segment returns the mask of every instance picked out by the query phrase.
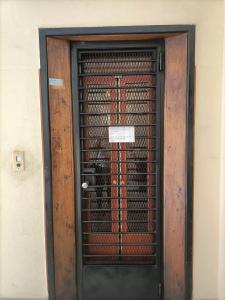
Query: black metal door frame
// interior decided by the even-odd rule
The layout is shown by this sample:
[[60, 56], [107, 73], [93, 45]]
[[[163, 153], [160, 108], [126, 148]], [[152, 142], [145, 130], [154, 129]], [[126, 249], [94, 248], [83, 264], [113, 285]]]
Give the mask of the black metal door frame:
[[193, 136], [194, 114], [194, 78], [195, 56], [195, 25], [156, 25], [134, 26], [95, 27], [81, 27], [59, 28], [39, 28], [40, 60], [41, 99], [42, 103], [42, 120], [43, 142], [44, 163], [45, 195], [46, 227], [47, 268], [48, 291], [50, 300], [55, 300], [55, 276], [54, 253], [53, 217], [52, 200], [52, 188], [51, 183], [52, 179], [51, 170], [51, 157], [50, 132], [48, 82], [48, 77], [47, 64], [48, 60], [47, 53], [47, 37], [55, 37], [66, 38], [70, 36], [89, 35], [135, 34], [139, 35], [144, 34], [160, 34], [162, 35], [187, 33], [188, 45], [188, 59], [187, 82], [187, 126], [186, 139], [187, 143], [186, 162], [188, 162], [186, 172], [187, 179], [186, 194], [185, 249], [185, 273], [186, 299], [190, 300], [192, 293], [192, 240], [193, 206]]
[[[106, 278], [108, 277], [103, 275], [104, 273], [109, 275], [111, 279], [118, 277], [124, 278], [122, 274], [128, 270], [130, 270], [130, 276], [128, 271], [127, 277], [128, 287], [133, 286], [135, 282], [141, 286], [142, 282], [146, 282], [146, 278], [151, 279], [154, 284], [152, 288], [155, 287], [154, 293], [157, 294], [157, 298], [148, 298], [152, 300], [162, 299], [163, 273], [163, 235], [161, 231], [160, 235], [160, 246], [158, 250], [160, 262], [158, 266], [160, 270], [160, 278], [156, 278], [157, 282], [154, 281], [157, 273], [157, 266], [129, 265], [125, 263], [122, 265], [104, 265], [100, 264], [96, 266], [86, 266], [83, 264], [82, 251], [82, 226], [81, 222], [82, 218], [81, 196], [80, 165], [80, 126], [79, 121], [80, 117], [79, 110], [79, 100], [78, 63], [78, 50], [92, 50], [99, 51], [103, 50], [118, 51], [138, 51], [150, 49], [154, 47], [157, 49], [157, 94], [156, 98], [161, 100], [158, 102], [160, 114], [158, 117], [157, 123], [159, 123], [158, 130], [161, 151], [160, 152], [160, 165], [162, 168], [163, 162], [163, 106], [163, 81], [164, 79], [162, 65], [162, 58], [164, 55], [164, 40], [153, 41], [149, 42], [112, 42], [98, 43], [100, 42], [73, 43], [72, 46], [71, 58], [72, 64], [72, 85], [74, 125], [74, 140], [75, 148], [79, 150], [74, 153], [76, 164], [76, 204], [76, 230], [77, 250], [76, 257], [77, 267], [76, 265], [78, 292], [78, 300], [84, 299], [82, 293], [86, 279], [83, 279], [83, 274], [88, 274], [87, 276], [89, 284], [94, 284], [94, 280], [89, 279], [95, 277], [103, 283], [105, 279], [105, 296], [112, 294], [109, 291], [109, 283]], [[159, 181], [160, 183], [157, 189], [158, 198], [163, 200], [163, 171], [160, 169]], [[143, 293], [142, 298], [150, 294], [151, 289], [149, 283], [149, 290], [144, 291], [144, 284], [142, 289]], [[160, 214], [160, 227], [162, 231], [163, 225], [162, 214]], [[162, 211], [162, 201], [161, 201], [159, 210]], [[124, 294], [124, 299], [126, 299], [128, 295]], [[132, 274], [136, 274], [135, 278]], [[115, 297], [116, 290], [114, 294]]]

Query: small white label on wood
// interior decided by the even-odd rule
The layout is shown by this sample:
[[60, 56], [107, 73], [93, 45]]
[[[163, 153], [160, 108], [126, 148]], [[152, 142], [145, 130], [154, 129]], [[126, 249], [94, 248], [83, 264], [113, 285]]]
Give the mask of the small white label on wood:
[[132, 126], [112, 126], [114, 127], [109, 127], [109, 142], [112, 143], [134, 143], [135, 141], [135, 128]]
[[63, 79], [57, 78], [49, 78], [49, 85], [52, 86], [61, 87], [65, 84], [64, 83]]

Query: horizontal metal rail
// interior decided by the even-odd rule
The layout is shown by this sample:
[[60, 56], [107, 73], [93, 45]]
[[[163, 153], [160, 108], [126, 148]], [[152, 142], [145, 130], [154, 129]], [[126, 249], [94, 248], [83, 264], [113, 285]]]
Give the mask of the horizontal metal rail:
[[93, 197], [95, 198], [82, 197], [82, 200], [87, 200], [96, 201], [100, 199], [103, 200], [120, 199], [125, 199], [130, 201], [131, 200], [143, 201], [143, 200], [147, 201], [149, 199], [156, 199], [156, 196], [146, 197], [121, 197], [117, 196], [119, 197]]
[[[150, 127], [157, 126], [157, 124], [115, 124], [112, 126], [118, 127], [122, 126], [131, 127]], [[83, 128], [103, 128], [105, 127], [107, 128], [112, 125], [107, 124], [99, 125], [85, 125], [81, 124], [80, 127]]]
[[132, 90], [136, 92], [138, 88], [139, 91], [138, 92], [142, 92], [140, 90], [153, 89], [154, 89], [158, 86], [154, 85], [146, 86], [138, 85], [136, 86], [120, 86], [119, 88], [115, 86], [115, 87], [110, 86], [108, 87], [90, 87], [78, 86], [79, 90], [89, 91], [90, 94], [90, 90], [93, 93], [95, 93], [100, 90], [117, 90], [115, 91], [122, 90]]
[[[111, 232], [113, 231], [107, 232], [103, 232], [99, 231], [95, 232], [93, 231], [89, 232], [85, 232], [85, 231], [81, 233], [84, 235], [106, 235], [104, 234], [109, 235], [114, 235], [118, 236], [118, 232]], [[137, 234], [141, 236], [142, 235], [155, 235], [158, 233], [155, 231], [145, 231], [143, 232], [136, 232], [135, 234]], [[134, 232], [121, 231], [119, 232], [125, 236], [129, 235], [133, 236]]]
[[[140, 193], [139, 185], [135, 185], [136, 189], [131, 188], [133, 189], [131, 189], [125, 185], [123, 185], [123, 188], [126, 188], [128, 192], [132, 191], [133, 192], [137, 192], [138, 193], [139, 191]], [[96, 193], [96, 190], [88, 190], [88, 194], [89, 193]], [[86, 193], [87, 191], [83, 190], [83, 193]], [[143, 186], [140, 187], [141, 188], [143, 188]], [[105, 185], [104, 187], [106, 187]], [[116, 187], [115, 185], [114, 187]]]
[[107, 60], [96, 60], [98, 59], [94, 60], [95, 59], [90, 60], [86, 59], [88, 60], [79, 60], [78, 63], [80, 64], [84, 63], [95, 64], [100, 64], [111, 63], [115, 64], [122, 63], [131, 63], [135, 62], [133, 63], [146, 62], [144, 63], [149, 62], [157, 62], [157, 60], [155, 59], [150, 59], [134, 60], [126, 59], [128, 60], [123, 59]]
[[[154, 55], [156, 56], [156, 49], [153, 47], [147, 47], [149, 48], [132, 49], [127, 49], [129, 48], [123, 49], [125, 48], [117, 49], [101, 49], [101, 52], [98, 51], [100, 50], [80, 50], [79, 53], [80, 55], [87, 54], [96, 54], [99, 56], [95, 56], [91, 58], [94, 60], [95, 59], [101, 58], [103, 53], [104, 54], [110, 53], [109, 54], [114, 53], [112, 54], [119, 53], [119, 54], [122, 53], [142, 53], [146, 56], [149, 56], [151, 59], [152, 57], [150, 56]], [[100, 53], [102, 55], [99, 55]], [[156, 57], [154, 58], [155, 60], [156, 58]], [[107, 60], [107, 55], [106, 58]], [[115, 59], [117, 58], [116, 56]], [[135, 57], [136, 59], [136, 56]]]
[[[128, 72], [118, 73], [117, 76], [139, 76], [150, 75], [152, 76], [157, 75], [157, 72], [143, 72], [139, 71], [141, 72], [136, 73], [138, 72]], [[115, 73], [114, 73], [108, 72], [110, 73], [79, 73], [78, 77], [90, 77], [95, 76], [93, 77], [102, 76], [115, 76]]]
[[141, 208], [121, 208], [115, 209], [117, 208], [107, 209], [102, 208], [98, 209], [85, 209], [85, 208], [81, 210], [84, 212], [120, 212], [122, 211], [127, 212], [125, 211], [131, 212], [131, 211], [136, 213], [145, 212], [147, 213], [149, 211], [158, 211], [158, 209], [154, 208], [151, 209], [147, 208], [139, 209]]
[[[119, 160], [114, 160], [104, 161], [104, 163], [143, 163], [152, 164], [156, 164], [159, 162], [157, 161], [138, 160], [130, 160], [131, 159], [133, 158], [129, 158], [129, 160]], [[99, 163], [99, 160], [93, 159], [92, 161], [90, 158], [90, 161], [81, 161], [81, 164]]]
[[159, 100], [155, 99], [151, 99], [147, 98], [149, 99], [137, 99], [121, 100], [113, 100], [115, 99], [109, 100], [79, 100], [80, 103], [85, 103], [89, 105], [94, 105], [99, 104], [103, 105], [107, 104], [118, 103], [141, 104], [147, 104], [145, 103], [140, 103], [143, 102], [156, 102]]
[[89, 257], [85, 258], [85, 264], [89, 266], [90, 265], [114, 265], [118, 266], [129, 265], [141, 265], [148, 266], [148, 268], [158, 268], [158, 266], [155, 262], [156, 258], [147, 258], [147, 256], [144, 260], [140, 260], [138, 257], [136, 261], [134, 258], [131, 260], [125, 259], [127, 260], [122, 260], [118, 258], [115, 260], [111, 259], [113, 260], [108, 259], [102, 260], [98, 259], [89, 261]]
[[82, 223], [111, 223], [109, 224], [114, 223], [130, 223], [128, 224], [139, 223], [137, 224], [142, 223], [155, 223], [158, 221], [156, 220], [112, 220], [108, 221], [104, 220], [83, 220]]
[[[154, 202], [156, 198], [157, 197], [146, 198], [145, 200], [141, 200], [144, 198], [140, 198], [138, 197], [130, 199], [125, 197], [123, 198], [124, 197], [110, 198], [104, 198], [106, 197], [100, 198], [96, 198], [98, 199], [94, 198], [90, 197], [91, 198], [86, 198], [82, 197], [82, 201], [91, 201], [92, 203], [97, 202], [100, 200], [106, 202], [110, 203], [112, 199], [113, 200], [118, 200], [116, 199], [120, 200], [129, 201], [127, 202], [134, 203], [135, 205], [136, 201], [138, 203], [144, 204], [142, 203], [146, 204], [150, 199], [151, 201], [152, 202], [154, 198]], [[89, 191], [88, 192], [89, 194]]]
[[116, 254], [112, 253], [114, 254], [83, 254], [84, 257], [156, 257], [156, 254]]
[[[104, 149], [96, 148], [98, 149], [94, 148], [88, 148], [90, 149], [80, 150], [82, 152], [105, 152], [110, 151], [110, 152], [114, 151], [118, 152], [119, 151], [139, 151], [142, 152], [140, 151], [148, 152], [155, 151], [159, 150], [157, 148], [149, 149], [132, 148], [128, 148], [121, 150], [109, 148]], [[98, 160], [101, 162], [104, 160], [100, 159]]]
[[91, 246], [102, 247], [119, 246], [125, 246], [123, 247], [129, 246], [127, 247], [132, 246], [147, 246], [145, 247], [154, 246], [158, 246], [158, 243], [138, 243], [140, 244], [134, 243], [126, 243], [120, 242], [122, 243], [103, 243], [105, 244], [97, 243], [84, 243], [83, 246]]
[[156, 175], [156, 173], [81, 173], [81, 176], [97, 176], [101, 175], [108, 176], [112, 176], [125, 175], [129, 176], [130, 174], [131, 176], [138, 175]]
[[[88, 140], [103, 139], [107, 139], [108, 141], [109, 137], [107, 136], [93, 136], [95, 137], [91, 136], [93, 137], [80, 137], [80, 140]], [[151, 136], [135, 136], [135, 140], [141, 139], [145, 138], [143, 139], [155, 139], [153, 140], [160, 138], [156, 136], [149, 137]]]
[[97, 113], [87, 112], [88, 113], [84, 112], [86, 113], [81, 112], [80, 115], [93, 116], [111, 115], [154, 115], [157, 113], [155, 112], [148, 112], [145, 111], [141, 112], [131, 112], [133, 113], [127, 112], [111, 112], [113, 113], [109, 112], [101, 113], [102, 112]]
[[157, 187], [157, 185], [138, 185], [140, 184], [136, 185], [131, 185], [123, 184], [125, 185], [121, 184], [120, 185], [114, 184], [116, 185], [112, 184], [114, 185], [93, 185], [89, 186], [92, 188], [96, 188], [100, 187], [98, 188], [107, 187], [125, 187], [129, 189], [129, 187], [137, 187], [141, 188], [148, 187]]

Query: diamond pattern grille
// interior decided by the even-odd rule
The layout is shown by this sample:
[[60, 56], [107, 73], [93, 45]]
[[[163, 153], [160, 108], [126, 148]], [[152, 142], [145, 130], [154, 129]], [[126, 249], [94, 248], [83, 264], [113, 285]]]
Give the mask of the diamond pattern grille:
[[[80, 136], [81, 168], [81, 183], [87, 183], [88, 187], [81, 190], [82, 212], [83, 258], [86, 264], [94, 263], [133, 264], [157, 264], [157, 250], [159, 246], [159, 206], [158, 192], [159, 172], [158, 159], [160, 155], [159, 142], [159, 108], [157, 96], [157, 54], [155, 48], [136, 52], [132, 51], [126, 52], [121, 50], [117, 52], [105, 51], [98, 52], [88, 51], [79, 53]], [[135, 128], [135, 143], [109, 143], [108, 126], [131, 126]]]

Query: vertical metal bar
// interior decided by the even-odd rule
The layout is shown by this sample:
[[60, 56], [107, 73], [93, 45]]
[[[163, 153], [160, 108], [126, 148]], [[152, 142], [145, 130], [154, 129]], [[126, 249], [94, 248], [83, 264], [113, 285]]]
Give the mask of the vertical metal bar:
[[186, 286], [186, 294], [187, 300], [190, 300], [192, 297], [192, 262], [193, 228], [193, 165], [194, 147], [193, 143], [194, 127], [194, 104], [195, 98], [194, 94], [195, 76], [195, 27], [193, 26], [189, 29], [188, 36], [188, 61], [187, 92], [188, 90], [187, 99], [187, 110], [186, 123], [187, 121], [186, 142], [187, 147], [186, 156], [186, 171], [187, 181], [186, 204], [186, 213], [185, 217], [186, 221], [185, 236], [186, 236], [185, 243], [186, 243], [185, 250], [185, 258], [186, 262], [185, 266]]
[[[163, 151], [164, 147], [163, 141], [164, 123], [164, 103], [163, 99], [164, 87], [164, 73], [158, 69], [157, 76], [157, 82], [156, 97], [161, 100], [156, 103], [157, 107], [156, 122], [157, 124], [156, 129], [157, 133], [160, 138], [156, 141], [157, 143], [156, 147], [160, 150], [157, 155], [156, 160], [161, 163], [156, 165], [157, 176], [156, 189], [157, 212], [156, 213], [157, 217], [157, 221], [159, 225], [159, 230], [157, 234], [157, 242], [159, 243], [157, 261], [157, 265], [159, 265], [161, 270], [161, 281], [163, 281], [163, 223], [163, 200], [162, 202], [163, 196], [163, 163], [164, 155]], [[157, 53], [163, 53], [160, 55], [164, 56], [164, 42], [161, 42], [157, 49]]]
[[[118, 150], [118, 179], [117, 177], [119, 187], [118, 190], [118, 194], [119, 218], [119, 253], [121, 256], [122, 252], [122, 238], [123, 226], [123, 222], [121, 222], [123, 217], [121, 209], [123, 204], [122, 203], [123, 199], [122, 198], [121, 181], [122, 183], [121, 174], [122, 173], [121, 166], [121, 159], [122, 161], [121, 154], [121, 144], [119, 143], [117, 144]], [[118, 75], [116, 75], [114, 76], [116, 84], [117, 104], [117, 124], [120, 125], [121, 123], [121, 117], [120, 113], [121, 111], [121, 104], [120, 102], [121, 98], [121, 94], [120, 87], [121, 83], [120, 83], [122, 76]]]
[[[110, 151], [111, 161], [111, 168], [110, 168], [112, 175], [111, 173], [111, 181], [112, 186], [111, 188], [113, 200], [112, 198], [111, 202], [111, 206], [114, 210], [119, 208], [119, 204], [118, 199], [120, 199], [119, 192], [119, 187], [117, 187], [118, 183], [119, 164], [118, 153], [118, 144], [113, 143], [112, 146], [113, 151]], [[118, 102], [115, 102], [115, 99], [117, 99], [117, 88], [115, 91], [115, 89], [111, 91], [110, 113], [111, 112], [117, 112], [118, 110]], [[119, 210], [115, 212], [112, 212], [111, 215], [112, 221], [119, 221], [120, 216], [119, 215]], [[118, 123], [117, 116], [115, 115], [111, 115], [110, 118], [110, 125], [115, 125]], [[112, 224], [112, 231], [118, 235], [119, 229], [119, 224], [115, 222], [115, 223]], [[118, 248], [118, 253], [119, 251], [119, 246]], [[118, 239], [120, 238], [117, 235]], [[115, 80], [114, 83], [115, 85]]]

